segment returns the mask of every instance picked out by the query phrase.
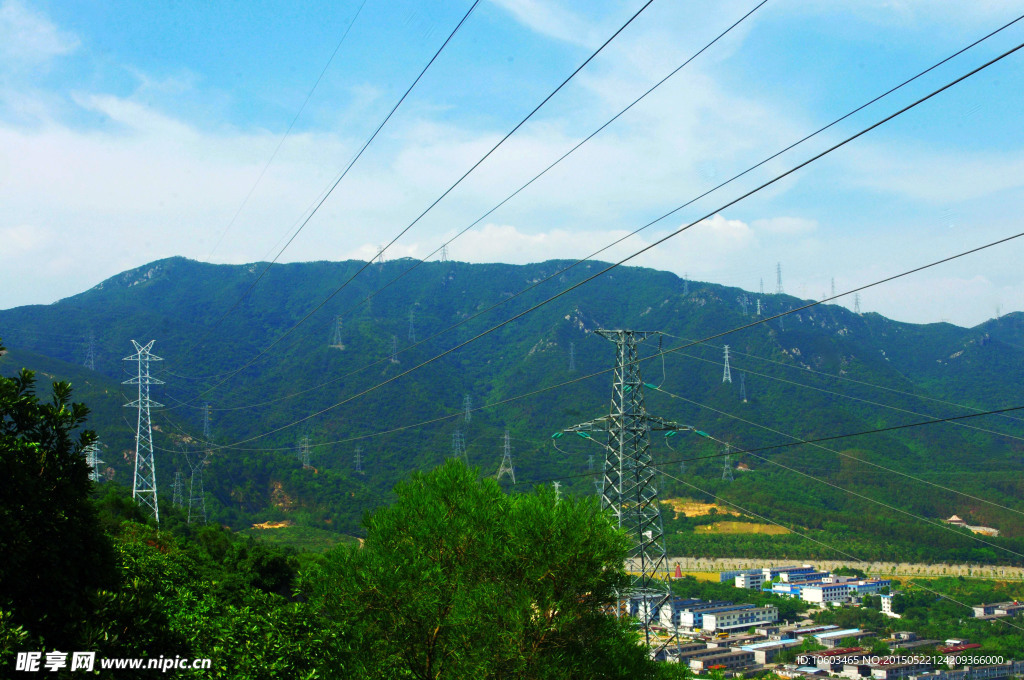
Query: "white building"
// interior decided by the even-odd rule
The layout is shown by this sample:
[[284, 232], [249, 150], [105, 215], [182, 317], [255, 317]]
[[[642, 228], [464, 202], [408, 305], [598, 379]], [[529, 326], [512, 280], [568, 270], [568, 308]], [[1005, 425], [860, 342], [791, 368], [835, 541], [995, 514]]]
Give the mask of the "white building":
[[710, 632], [719, 631], [725, 631], [743, 628], [747, 628], [765, 623], [770, 623], [778, 620], [778, 609], [773, 606], [743, 609], [704, 613], [702, 619], [702, 629]]

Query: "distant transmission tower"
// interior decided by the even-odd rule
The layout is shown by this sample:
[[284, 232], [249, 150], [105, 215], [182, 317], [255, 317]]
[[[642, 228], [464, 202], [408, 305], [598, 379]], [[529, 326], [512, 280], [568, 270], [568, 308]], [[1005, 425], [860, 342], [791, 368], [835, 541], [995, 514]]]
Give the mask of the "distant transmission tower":
[[83, 366], [92, 371], [95, 371], [95, 357], [96, 353], [95, 348], [95, 337], [93, 331], [90, 330], [86, 339], [86, 356]]
[[561, 481], [553, 481], [552, 484], [555, 493], [556, 505], [560, 500], [561, 493], [560, 491]]
[[448, 261], [448, 245], [442, 245], [440, 252], [440, 262], [444, 263]]
[[506, 430], [503, 437], [503, 457], [497, 475], [496, 479], [499, 480], [506, 475], [510, 477], [514, 485], [516, 483], [512, 463], [511, 456], [510, 437], [508, 431]]
[[416, 343], [415, 318], [415, 310], [413, 307], [409, 312], [409, 323], [408, 338], [411, 342]]
[[304, 469], [308, 469], [311, 468], [310, 459], [310, 452], [311, 452], [309, 439], [309, 435], [303, 435], [300, 441], [299, 450], [299, 459]]
[[471, 397], [468, 393], [464, 397], [463, 407], [464, 405], [464, 419], [467, 423], [471, 421], [471, 415], [472, 411], [471, 407], [472, 403]]
[[588, 467], [588, 471], [593, 471], [594, 467], [594, 459], [593, 455], [589, 455], [587, 461]]
[[133, 487], [133, 498], [151, 512], [158, 524], [159, 514], [150, 407], [162, 407], [162, 405], [150, 399], [150, 386], [164, 383], [150, 376], [149, 362], [163, 360], [149, 352], [155, 341], [151, 340], [147, 345], [143, 346], [132, 340], [137, 352], [123, 360], [138, 362], [138, 376], [122, 383], [138, 385], [138, 399], [124, 406], [138, 409], [136, 441], [135, 469]]
[[336, 348], [342, 351], [345, 347], [342, 341], [343, 333], [343, 320], [341, 315], [335, 317], [335, 322], [329, 347]]
[[376, 259], [378, 263], [378, 271], [383, 271], [385, 260], [385, 256], [384, 252], [386, 247], [382, 244], [378, 246]]
[[452, 439], [452, 458], [459, 459], [463, 461], [468, 467], [468, 458], [466, 450], [466, 445], [464, 436], [461, 431], [462, 430], [457, 429], [453, 432]]
[[207, 520], [203, 479], [203, 472], [206, 460], [206, 454], [201, 455], [197, 455], [195, 464], [191, 461], [186, 452], [186, 459], [190, 466], [191, 473], [190, 484], [190, 494], [188, 518], [188, 524], [192, 524], [195, 521], [205, 524]]
[[354, 472], [358, 474], [364, 474], [362, 467], [362, 447], [357, 446], [354, 453]]
[[209, 402], [204, 402], [203, 407], [203, 435], [205, 440], [208, 441], [210, 436], [210, 420], [211, 408]]
[[398, 364], [399, 362], [397, 355], [398, 355], [397, 344], [397, 336], [393, 335], [392, 337], [390, 362], [393, 364]]
[[723, 470], [722, 481], [734, 482], [733, 469], [731, 462], [731, 456], [730, 454], [731, 448], [727, 443], [724, 448], [725, 454], [723, 464]]
[[746, 293], [744, 293], [738, 297], [738, 301], [742, 308], [744, 316], [748, 315], [748, 309], [749, 299]]
[[601, 478], [595, 477], [593, 481], [595, 487], [595, 491], [598, 495], [602, 495], [603, 491], [603, 481]]
[[176, 507], [181, 507], [183, 503], [183, 478], [180, 470], [176, 470], [172, 490], [172, 504]]
[[833, 276], [831, 279], [831, 297], [835, 297], [836, 296], [836, 292], [835, 279]]
[[740, 377], [741, 378], [740, 385], [740, 395], [742, 403], [748, 403], [747, 394], [745, 384], [745, 373], [741, 372]]
[[85, 454], [87, 464], [90, 470], [89, 477], [95, 483], [99, 483], [101, 480], [100, 465], [105, 461], [99, 460], [100, 446], [100, 442], [95, 442], [84, 449], [83, 453]]
[[763, 276], [760, 280], [759, 291], [761, 296], [765, 295], [764, 291], [764, 287]]
[[854, 298], [854, 313], [859, 315], [861, 314], [860, 297], [859, 293], [855, 293]]
[[723, 376], [722, 383], [732, 383], [731, 371], [729, 355], [729, 346], [725, 344], [724, 349], [724, 365]]
[[777, 263], [777, 275], [776, 294], [783, 294], [784, 292], [782, 281], [782, 274], [781, 263]]
[[758, 317], [762, 316], [762, 307], [760, 298], [759, 297], [756, 301], [756, 314]]
[[683, 279], [683, 294], [684, 296], [689, 294], [689, 278], [688, 273], [685, 273]]
[[576, 368], [575, 363], [575, 344], [571, 342], [569, 349], [569, 372], [575, 372]]
[[671, 596], [661, 577], [668, 577], [662, 521], [655, 482], [656, 469], [650, 450], [650, 431], [696, 431], [692, 427], [665, 420], [647, 413], [644, 400], [638, 345], [656, 333], [627, 330], [598, 330], [593, 332], [615, 344], [616, 351], [611, 414], [564, 429], [561, 433], [578, 433], [585, 438], [593, 439], [591, 433], [603, 431], [607, 434], [602, 490], [602, 507], [611, 511], [619, 528], [628, 532], [631, 545], [627, 557], [628, 570], [634, 574], [632, 585], [627, 592], [620, 592], [616, 615], [633, 614], [640, 619], [648, 646], [652, 643], [652, 626], [658, 622], [658, 612]]

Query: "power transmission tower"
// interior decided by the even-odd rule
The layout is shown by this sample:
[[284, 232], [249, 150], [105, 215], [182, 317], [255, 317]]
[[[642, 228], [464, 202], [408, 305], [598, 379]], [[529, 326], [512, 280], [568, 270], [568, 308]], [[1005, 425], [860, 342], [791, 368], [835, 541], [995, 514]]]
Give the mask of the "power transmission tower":
[[172, 490], [172, 504], [176, 507], [181, 507], [183, 503], [183, 482], [182, 475], [180, 470], [176, 470]]
[[685, 273], [683, 279], [683, 294], [684, 296], [689, 294], [689, 278], [688, 273]]
[[740, 385], [740, 396], [743, 403], [748, 403], [747, 395], [746, 391], [745, 382], [745, 373], [741, 372], [740, 377], [741, 378]]
[[762, 307], [760, 298], [759, 297], [756, 301], [756, 316], [760, 317], [762, 314]]
[[448, 261], [448, 245], [442, 245], [440, 252], [440, 262], [444, 263]]
[[385, 259], [384, 250], [385, 252], [385, 246], [382, 244], [378, 246], [376, 259], [378, 263], [378, 271], [382, 272], [384, 267]]
[[90, 479], [95, 483], [101, 482], [100, 465], [105, 461], [99, 460], [100, 446], [100, 442], [94, 442], [84, 449], [84, 453], [86, 457], [86, 462], [90, 469]]
[[764, 285], [763, 278], [764, 277], [760, 278], [759, 292], [762, 297], [765, 294], [764, 291]]
[[726, 444], [724, 449], [725, 453], [723, 464], [723, 471], [722, 480], [730, 482], [734, 481], [733, 470], [730, 453], [731, 449], [730, 445]]
[[569, 349], [569, 372], [575, 372], [576, 368], [575, 363], [575, 344], [571, 342]]
[[859, 293], [855, 293], [854, 298], [854, 313], [859, 315], [861, 314], [860, 297]]
[[748, 309], [749, 299], [746, 293], [744, 293], [737, 298], [742, 308], [744, 316], [748, 315]]
[[354, 453], [354, 472], [361, 475], [365, 473], [362, 468], [362, 451], [361, 447], [357, 446]]
[[603, 491], [603, 481], [601, 478], [595, 477], [593, 481], [595, 487], [595, 491], [598, 495], [602, 495]]
[[86, 341], [86, 357], [83, 365], [88, 369], [95, 372], [95, 337], [93, 331], [90, 329]]
[[194, 464], [191, 460], [186, 452], [186, 459], [189, 464], [191, 472], [190, 483], [190, 494], [188, 518], [188, 525], [195, 521], [201, 521], [204, 525], [207, 520], [203, 479], [203, 472], [206, 460], [206, 454], [198, 455]]
[[835, 279], [833, 276], [831, 279], [831, 297], [835, 297], [836, 293]]
[[593, 471], [594, 465], [594, 459], [593, 455], [589, 455], [587, 460], [588, 466], [588, 471]]
[[556, 505], [560, 500], [560, 495], [561, 495], [560, 491], [561, 481], [553, 481], [552, 485], [554, 489], [556, 501]]
[[210, 436], [210, 420], [211, 408], [209, 402], [204, 402], [203, 407], [203, 433], [204, 439], [208, 441]]
[[409, 312], [409, 323], [408, 338], [411, 342], [416, 343], [415, 318], [415, 310], [413, 307]]
[[163, 360], [149, 352], [155, 341], [154, 339], [144, 346], [132, 340], [137, 352], [123, 360], [138, 362], [138, 376], [122, 383], [138, 385], [138, 399], [124, 406], [138, 409], [135, 464], [133, 487], [133, 498], [151, 512], [155, 519], [159, 524], [159, 513], [150, 408], [164, 406], [150, 399], [150, 386], [165, 383], [150, 376], [149, 362]]
[[783, 294], [784, 292], [782, 281], [782, 274], [781, 263], [777, 263], [777, 275], [776, 294]]
[[464, 419], [467, 423], [471, 421], [471, 407], [472, 403], [471, 396], [467, 393], [464, 397], [463, 407], [464, 405]]
[[398, 354], [397, 345], [397, 336], [393, 335], [392, 337], [391, 352], [390, 362], [393, 364], [398, 364], [399, 362], [397, 355]]
[[310, 460], [310, 451], [309, 438], [308, 434], [303, 434], [303, 436], [299, 439], [297, 453], [297, 457], [303, 468], [308, 468]]
[[461, 431], [461, 430], [457, 429], [453, 432], [452, 439], [452, 457], [463, 461], [468, 467], [468, 456], [466, 450], [466, 445], [464, 436]]
[[647, 414], [637, 345], [656, 333], [627, 330], [599, 330], [593, 331], [616, 345], [616, 358], [610, 414], [566, 429], [558, 434], [575, 433], [592, 440], [591, 433], [602, 431], [607, 434], [602, 490], [602, 507], [614, 513], [614, 522], [630, 536], [631, 545], [627, 558], [629, 570], [635, 574], [630, 590], [620, 593], [615, 614], [634, 613], [640, 618], [647, 644], [652, 642], [651, 626], [657, 622], [659, 609], [668, 601], [670, 594], [661, 576], [668, 577], [662, 521], [655, 482], [656, 470], [650, 450], [650, 431], [697, 431], [693, 428]]
[[730, 362], [729, 355], [729, 346], [725, 344], [724, 349], [724, 364], [723, 377], [722, 382], [725, 383], [727, 382], [731, 384], [732, 382]]
[[342, 341], [343, 333], [343, 320], [340, 315], [335, 317], [335, 322], [329, 347], [336, 348], [342, 351], [345, 347]]
[[508, 475], [511, 479], [513, 484], [516, 484], [511, 458], [511, 454], [510, 439], [508, 431], [506, 429], [503, 439], [503, 457], [497, 475], [496, 479], [500, 480], [503, 476]]

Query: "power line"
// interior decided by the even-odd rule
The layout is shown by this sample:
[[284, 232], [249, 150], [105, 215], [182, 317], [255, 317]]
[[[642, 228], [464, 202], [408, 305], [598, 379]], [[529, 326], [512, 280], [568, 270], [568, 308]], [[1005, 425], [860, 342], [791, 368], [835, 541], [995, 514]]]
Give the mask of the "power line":
[[[915, 481], [1019, 514], [1024, 516], [1024, 512], [939, 484], [921, 478], [910, 474], [904, 473], [850, 454], [825, 447], [820, 444], [820, 440], [806, 440], [770, 427], [667, 391], [662, 388], [656, 390], [676, 399], [686, 402], [755, 427], [798, 441], [802, 444], [806, 443], [828, 452], [896, 474]], [[746, 451], [754, 457], [784, 468], [859, 497], [922, 520], [945, 529], [950, 527], [917, 516], [898, 508], [813, 476], [802, 471], [791, 468], [775, 461], [758, 455], [754, 452]], [[926, 422], [944, 422], [948, 419], [934, 419]], [[999, 547], [985, 541], [980, 541], [995, 547]], [[1023, 557], [1024, 554], [1014, 553]], [[878, 432], [886, 430], [875, 430]]]
[[[717, 213], [768, 187], [891, 120], [1024, 47], [1022, 43], [989, 61], [843, 140], [743, 194], [704, 216], [687, 224], [607, 267], [463, 342], [395, 376], [342, 401], [320, 410], [293, 423], [235, 443], [245, 443], [306, 421], [377, 389], [441, 358], [493, 332], [584, 285], [613, 269], [658, 246]], [[922, 270], [1013, 239], [1022, 236], [1024, 232], [1000, 240], [888, 278], [847, 291], [844, 295], [860, 291]], [[734, 329], [717, 334], [705, 340], [719, 337], [824, 303], [832, 298], [810, 302], [802, 306], [764, 319], [756, 320]], [[663, 219], [682, 208], [677, 207], [656, 220]]]
[[[643, 12], [654, 0], [647, 0], [638, 11], [582, 63], [549, 94], [525, 117], [517, 124], [500, 140], [465, 172], [458, 180], [447, 189], [422, 212], [386, 244], [380, 251], [380, 256], [383, 257], [384, 252], [402, 237], [451, 192], [495, 151], [520, 128], [574, 77]], [[262, 357], [271, 349], [287, 337], [299, 326], [325, 305], [346, 287], [372, 263], [366, 262], [340, 286], [329, 295], [282, 335], [245, 364], [239, 368], [230, 376], [220, 383], [202, 392], [200, 396], [204, 395], [215, 389], [232, 377], [246, 368]], [[247, 291], [252, 289], [267, 270], [295, 238], [312, 216], [312, 213], [289, 240], [270, 264], [250, 286]], [[449, 37], [450, 41], [458, 29], [481, 0], [476, 0], [466, 15]], [[418, 81], [419, 76], [392, 111], [393, 112]], [[387, 120], [385, 120], [373, 135], [374, 137]], [[235, 308], [240, 302], [241, 298], [225, 315]], [[421, 78], [430, 64], [429, 63], [420, 76]], [[363, 146], [364, 150], [373, 137]], [[334, 185], [335, 187], [341, 180], [340, 176], [338, 180]], [[441, 53], [439, 49], [434, 59]], [[323, 202], [317, 205], [317, 210]], [[204, 336], [209, 335], [209, 330]], [[354, 163], [356, 159], [351, 162]]]
[[[456, 26], [385, 117], [310, 212], [280, 250], [236, 301], [186, 352], [186, 356], [206, 338], [245, 298], [301, 232], [340, 183], [405, 100], [472, 13], [481, 0], [475, 0], [469, 9]], [[245, 365], [239, 371], [250, 364]]]
[[272, 163], [276, 158], [279, 152], [292, 130], [346, 39], [365, 5], [367, 0], [363, 0], [333, 51], [301, 105], [289, 124], [285, 132], [279, 140], [275, 148], [267, 162], [263, 167], [256, 180], [247, 193], [243, 200], [206, 258], [208, 262], [238, 218]]
[[[653, 225], [706, 196], [749, 173], [826, 130], [864, 109], [926, 74], [951, 60], [975, 46], [1009, 27], [1024, 18], [1024, 14], [999, 28], [949, 56], [890, 89], [815, 131], [807, 135], [738, 174], [714, 187], [706, 191], [658, 218], [640, 227], [629, 234], [618, 239], [580, 260], [525, 288], [519, 292], [507, 298], [501, 300], [490, 307], [474, 314], [467, 318], [448, 327], [421, 341], [417, 345], [422, 344], [462, 325], [520, 296], [592, 258], [610, 248], [637, 234]], [[941, 89], [936, 91], [924, 98], [917, 101], [876, 124], [872, 127], [858, 134], [863, 134], [867, 131], [906, 111], [954, 84], [999, 60], [1021, 47], [1019, 46], [1009, 52], [1005, 53], [996, 59], [987, 63]], [[266, 401], [259, 404], [246, 406], [227, 410], [235, 410], [243, 408], [250, 408], [262, 406], [271, 403], [303, 394], [344, 378], [381, 363], [381, 359], [362, 368], [326, 382], [320, 385], [272, 400]], [[597, 274], [593, 278], [639, 254], [669, 238], [694, 225], [693, 222], [645, 249]], [[792, 172], [824, 155], [855, 138], [856, 136], [846, 140], [838, 145], [829, 149], [790, 171]], [[382, 291], [400, 278], [400, 276], [394, 279], [376, 292]], [[749, 193], [753, 193], [768, 185], [763, 185]], [[746, 194], [732, 203], [741, 200], [750, 194]], [[366, 297], [363, 301], [368, 300], [378, 293]], [[402, 350], [402, 352], [417, 346], [413, 345]], [[575, 288], [591, 279], [588, 279], [573, 287]], [[841, 294], [828, 299], [834, 299], [843, 295]], [[187, 402], [183, 403], [180, 402], [179, 405], [187, 405]], [[760, 311], [760, 300], [758, 300], [759, 313]], [[295, 328], [295, 326], [287, 332], [289, 333]], [[281, 341], [284, 336], [274, 343]], [[775, 181], [782, 178], [778, 176]], [[763, 278], [762, 280], [762, 291], [763, 289]], [[709, 217], [713, 214], [709, 212]], [[248, 365], [241, 367], [244, 369]], [[823, 303], [828, 300], [822, 300]]]
[[[674, 480], [711, 498], [717, 502], [722, 502], [732, 506], [744, 513], [788, 530], [804, 539], [826, 548], [857, 562], [865, 562], [866, 560], [860, 559], [849, 553], [791, 528], [743, 507], [736, 503], [727, 499], [719, 497], [694, 485], [666, 472], [662, 472], [665, 476]], [[913, 582], [912, 587], [918, 587], [939, 597], [964, 607], [971, 608], [971, 606], [939, 592]], [[1024, 631], [1024, 627], [1017, 626], [1001, 619], [996, 619], [1016, 629]]]

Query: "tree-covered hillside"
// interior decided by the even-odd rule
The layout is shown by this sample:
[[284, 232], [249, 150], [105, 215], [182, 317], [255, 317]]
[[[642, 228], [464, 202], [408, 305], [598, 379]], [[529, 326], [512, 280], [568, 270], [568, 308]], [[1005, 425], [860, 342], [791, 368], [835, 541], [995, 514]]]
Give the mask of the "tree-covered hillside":
[[[12, 351], [0, 360], [0, 372], [9, 376], [23, 365], [72, 382], [93, 411], [91, 424], [107, 447], [103, 457], [114, 480], [130, 486], [135, 412], [121, 406], [137, 396], [123, 382], [138, 365], [121, 359], [133, 353], [130, 340], [155, 340], [153, 374], [166, 383], [152, 393], [166, 407], [153, 415], [161, 498], [169, 502], [175, 469], [189, 475], [181, 447], [203, 448], [203, 404], [209, 402], [211, 454], [203, 470], [211, 518], [240, 529], [256, 521], [278, 520], [345, 533], [358, 533], [362, 512], [388, 501], [393, 484], [450, 456], [455, 429], [466, 436], [468, 462], [493, 475], [501, 459], [503, 431], [509, 429], [518, 487], [561, 476], [566, 493], [594, 493], [589, 455], [599, 470], [602, 448], [578, 438], [554, 448], [551, 433], [607, 412], [611, 386], [609, 370], [615, 357], [612, 345], [589, 331], [599, 328], [633, 328], [667, 333], [642, 345], [645, 379], [662, 390], [646, 392], [650, 412], [695, 426], [741, 449], [867, 430], [1018, 405], [1024, 369], [1024, 315], [1013, 314], [968, 330], [948, 324], [912, 325], [825, 304], [695, 345], [689, 343], [754, 322], [756, 294], [640, 268], [620, 268], [422, 367], [416, 367], [599, 270], [600, 263], [587, 263], [560, 274], [568, 261], [522, 266], [432, 262], [420, 266], [364, 304], [363, 299], [414, 265], [412, 259], [374, 265], [316, 309], [364, 263], [351, 261], [276, 265], [257, 281], [263, 265], [225, 266], [172, 258], [131, 270], [53, 305], [0, 310], [0, 336]], [[706, 440], [653, 437], [657, 460], [703, 459], [664, 467], [701, 491], [665, 476], [662, 496], [717, 497], [868, 558], [1011, 561], [1024, 547], [1021, 413], [1010, 413], [826, 442], [828, 450], [804, 445], [733, 457], [735, 481], [725, 483], [719, 446]], [[796, 557], [823, 549], [794, 536], [703, 536], [669, 522], [670, 552], [709, 554], [772, 553]], [[965, 531], [939, 528], [850, 494], [845, 489], [933, 520], [958, 514], [973, 523], [997, 527], [1002, 537], [972, 540]], [[759, 296], [765, 316], [796, 308], [805, 302], [783, 294]], [[733, 383], [722, 383], [722, 344], [730, 345]], [[303, 436], [311, 443], [310, 468], [302, 469], [296, 451]], [[93, 336], [95, 372], [82, 368]], [[976, 498], [921, 483], [895, 473], [907, 473]], [[467, 394], [474, 409], [468, 422], [462, 412]], [[354, 470], [357, 447], [363, 472]], [[572, 347], [576, 371], [568, 370]]]

